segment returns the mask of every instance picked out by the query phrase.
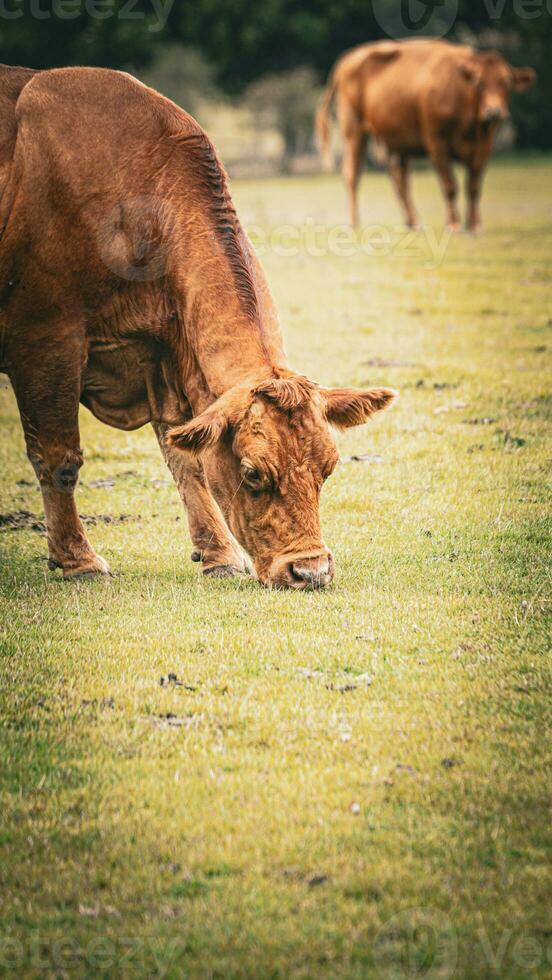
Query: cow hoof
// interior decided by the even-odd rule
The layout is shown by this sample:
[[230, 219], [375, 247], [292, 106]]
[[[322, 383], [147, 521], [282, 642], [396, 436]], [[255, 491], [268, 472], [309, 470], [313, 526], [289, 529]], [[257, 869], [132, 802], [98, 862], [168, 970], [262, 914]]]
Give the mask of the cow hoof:
[[63, 567], [63, 578], [66, 580], [86, 580], [101, 577], [110, 576], [111, 574], [109, 567], [106, 561], [99, 556], [93, 556], [95, 557], [79, 566]]
[[456, 233], [460, 231], [461, 231], [461, 226], [460, 222], [453, 222], [448, 224], [448, 228], [452, 233]]
[[[215, 574], [215, 577], [227, 577], [230, 575], [242, 574], [253, 575], [253, 566], [248, 556], [244, 553], [240, 553], [237, 549], [233, 549], [233, 554], [227, 556], [229, 560], [224, 561], [222, 556], [218, 559], [214, 556], [206, 558], [199, 548], [194, 548], [191, 554], [191, 561], [204, 564], [203, 573], [207, 575]], [[232, 572], [224, 571], [220, 574], [219, 569], [227, 570], [231, 568]], [[205, 565], [206, 560], [212, 563]]]
[[242, 569], [232, 565], [219, 565], [206, 568], [203, 571], [204, 576], [216, 578], [227, 578], [234, 577], [242, 572]]
[[468, 233], [472, 235], [476, 236], [480, 234], [482, 230], [482, 226], [480, 225], [475, 225], [467, 228]]

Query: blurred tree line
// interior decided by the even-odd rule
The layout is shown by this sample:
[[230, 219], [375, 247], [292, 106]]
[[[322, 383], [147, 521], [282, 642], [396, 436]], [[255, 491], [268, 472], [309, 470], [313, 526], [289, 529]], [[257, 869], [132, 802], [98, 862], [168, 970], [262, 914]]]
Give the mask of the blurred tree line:
[[[264, 79], [282, 77], [280, 115], [293, 98], [293, 85], [284, 85], [284, 73], [293, 72], [298, 80], [313, 76], [322, 82], [337, 56], [353, 45], [386, 36], [380, 24], [382, 9], [397, 10], [401, 0], [207, 0], [137, 0], [0, 0], [0, 60], [40, 68], [74, 64], [102, 65], [139, 71], [155, 63], [161, 54], [173, 60], [175, 72], [194, 72], [193, 55], [188, 66], [178, 65], [177, 44], [198, 50], [209, 64], [209, 81], [229, 95], [241, 95], [248, 88], [259, 112]], [[497, 48], [515, 65], [532, 64], [539, 73], [538, 87], [514, 103], [513, 112], [520, 146], [552, 149], [552, 10], [550, 0], [458, 0], [458, 13], [447, 35], [451, 40], [468, 41]], [[446, 12], [449, 2], [456, 6], [456, 0], [433, 0]], [[425, 34], [440, 21], [438, 8]]]

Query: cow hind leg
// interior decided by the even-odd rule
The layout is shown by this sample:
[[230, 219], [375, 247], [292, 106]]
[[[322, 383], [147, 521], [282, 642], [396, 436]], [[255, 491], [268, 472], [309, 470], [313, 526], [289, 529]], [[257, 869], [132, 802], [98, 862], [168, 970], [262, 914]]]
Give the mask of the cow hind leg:
[[78, 418], [80, 388], [81, 350], [69, 333], [61, 330], [57, 338], [51, 330], [44, 333], [50, 343], [34, 343], [27, 338], [20, 350], [11, 352], [9, 373], [17, 398], [29, 458], [39, 481], [45, 509], [50, 569], [61, 568], [65, 579], [110, 574], [106, 561], [96, 554], [88, 540], [76, 507], [74, 494], [83, 460], [79, 437]]
[[392, 155], [389, 162], [389, 172], [401, 204], [404, 210], [405, 218], [408, 227], [413, 228], [420, 228], [419, 220], [412, 199], [410, 189], [410, 158], [406, 155], [402, 154], [399, 156]]
[[153, 423], [153, 427], [159, 443], [163, 456], [174, 479], [187, 513], [189, 528], [193, 546], [192, 561], [202, 562], [204, 574], [219, 577], [229, 576], [251, 570], [239, 546], [229, 531], [223, 516], [208, 486], [201, 460], [191, 458], [179, 450], [166, 446], [164, 438], [169, 426]]
[[345, 97], [341, 97], [338, 103], [338, 115], [344, 141], [344, 151], [342, 168], [348, 196], [349, 216], [352, 227], [357, 227], [359, 222], [358, 201], [358, 187], [366, 145], [366, 135], [363, 131], [356, 113]]
[[358, 196], [358, 188], [366, 144], [366, 136], [360, 132], [346, 138], [343, 166], [343, 172], [348, 194], [349, 217], [352, 228], [358, 227], [359, 221]]

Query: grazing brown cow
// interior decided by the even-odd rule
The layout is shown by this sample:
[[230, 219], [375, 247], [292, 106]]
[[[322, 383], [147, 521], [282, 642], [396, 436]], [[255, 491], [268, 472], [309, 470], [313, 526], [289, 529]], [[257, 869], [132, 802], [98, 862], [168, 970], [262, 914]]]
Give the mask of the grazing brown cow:
[[317, 115], [318, 136], [327, 162], [331, 160], [329, 118], [332, 99], [337, 96], [338, 116], [345, 143], [343, 171], [348, 190], [351, 224], [358, 224], [357, 191], [367, 137], [372, 134], [388, 151], [390, 171], [409, 227], [417, 227], [418, 220], [409, 191], [409, 170], [412, 157], [429, 156], [439, 176], [447, 204], [447, 222], [454, 231], [461, 225], [457, 204], [457, 185], [452, 166], [453, 161], [460, 161], [467, 166], [468, 229], [476, 232], [480, 226], [479, 201], [483, 175], [499, 124], [508, 117], [510, 90], [523, 91], [533, 85], [536, 75], [532, 68], [512, 68], [497, 52], [479, 52], [470, 47], [451, 44], [441, 40], [418, 39], [399, 42], [385, 41], [364, 45], [345, 54], [335, 65]]
[[75, 508], [74, 491], [82, 461], [78, 423], [79, 401], [105, 423], [127, 431], [152, 422], [187, 510], [195, 560], [201, 560], [207, 573], [228, 574], [243, 568], [244, 551], [253, 559], [258, 579], [265, 584], [298, 588], [327, 586], [333, 576], [333, 559], [320, 534], [318, 495], [339, 458], [327, 423], [339, 427], [355, 426], [392, 402], [395, 393], [386, 387], [367, 390], [322, 388], [287, 368], [276, 316], [265, 278], [238, 220], [216, 152], [200, 126], [184, 111], [124, 73], [89, 68], [69, 68], [38, 73], [5, 67], [0, 69], [0, 369], [8, 373], [16, 394], [29, 455], [43, 491], [51, 568], [62, 567], [64, 578], [109, 572], [105, 561], [94, 553]]

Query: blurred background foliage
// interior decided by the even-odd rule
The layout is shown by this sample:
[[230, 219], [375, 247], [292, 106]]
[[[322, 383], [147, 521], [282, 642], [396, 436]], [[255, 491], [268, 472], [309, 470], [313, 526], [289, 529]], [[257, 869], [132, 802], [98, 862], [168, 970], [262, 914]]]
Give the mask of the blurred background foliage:
[[[240, 159], [269, 158], [273, 169], [299, 169], [301, 159], [313, 154], [312, 110], [330, 68], [341, 52], [357, 44], [386, 36], [375, 14], [373, 0], [227, 0], [143, 0], [0, 0], [0, 61], [42, 68], [79, 64], [121, 68], [132, 71], [195, 114], [213, 133], [225, 158]], [[540, 77], [536, 88], [513, 101], [513, 138], [520, 148], [552, 149], [552, 14], [547, 0], [458, 0], [458, 13], [448, 34], [449, 39], [498, 49], [515, 65], [534, 65]], [[379, 15], [386, 4], [391, 16], [398, 8], [398, 0], [376, 0]], [[438, 27], [438, 16], [429, 23]]]

